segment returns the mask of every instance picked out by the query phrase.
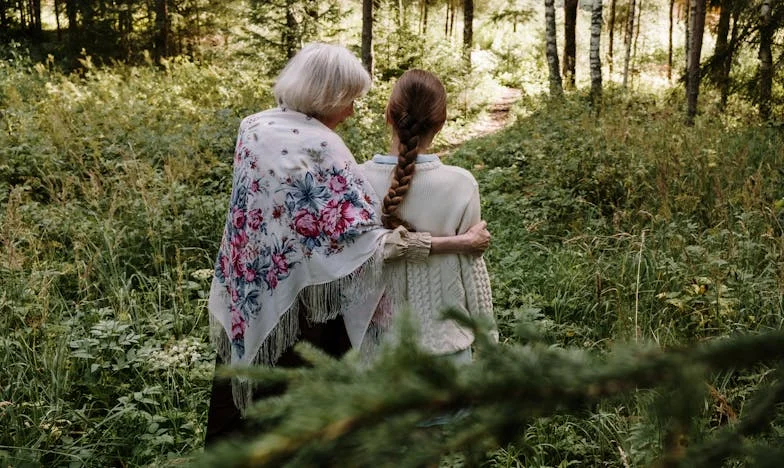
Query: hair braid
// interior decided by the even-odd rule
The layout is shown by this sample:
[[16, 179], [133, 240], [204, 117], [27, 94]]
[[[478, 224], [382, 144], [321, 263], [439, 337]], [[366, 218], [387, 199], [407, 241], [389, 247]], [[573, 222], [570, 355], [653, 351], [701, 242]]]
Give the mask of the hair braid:
[[398, 139], [398, 159], [387, 194], [384, 198], [381, 219], [385, 228], [394, 229], [401, 225], [413, 232], [413, 227], [399, 216], [398, 210], [410, 188], [422, 139], [438, 130], [444, 122], [446, 115], [446, 96], [443, 86], [435, 75], [421, 70], [412, 70], [403, 74], [393, 89], [387, 109], [387, 117]]
[[394, 229], [401, 225], [405, 226], [407, 230], [414, 231], [413, 226], [401, 219], [397, 213], [398, 209], [409, 189], [415, 169], [418, 152], [419, 136], [415, 134], [404, 141], [402, 136], [398, 149], [398, 160], [397, 165], [394, 170], [392, 180], [388, 192], [383, 201], [382, 216], [382, 222], [385, 228]]

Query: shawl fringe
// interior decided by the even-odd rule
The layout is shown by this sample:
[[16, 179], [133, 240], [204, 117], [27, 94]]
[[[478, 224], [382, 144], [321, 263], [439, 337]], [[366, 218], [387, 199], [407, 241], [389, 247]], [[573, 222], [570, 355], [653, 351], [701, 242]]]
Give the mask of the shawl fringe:
[[[301, 290], [292, 304], [281, 316], [278, 323], [264, 340], [250, 364], [261, 366], [273, 366], [283, 353], [296, 343], [300, 334], [299, 319], [301, 313], [306, 313], [305, 317], [310, 324], [324, 323], [348, 312], [352, 303], [361, 303], [369, 298], [370, 292], [378, 288], [382, 282], [383, 248], [378, 251], [350, 274], [331, 282], [308, 286]], [[210, 337], [223, 363], [231, 363], [231, 344], [226, 331], [221, 323], [210, 314]], [[234, 402], [243, 415], [252, 403], [255, 383], [245, 377], [232, 377], [232, 390]], [[377, 335], [376, 327], [371, 323], [363, 334]], [[359, 353], [364, 354], [371, 352], [371, 347], [366, 347], [364, 339]], [[377, 337], [373, 336], [375, 342]]]

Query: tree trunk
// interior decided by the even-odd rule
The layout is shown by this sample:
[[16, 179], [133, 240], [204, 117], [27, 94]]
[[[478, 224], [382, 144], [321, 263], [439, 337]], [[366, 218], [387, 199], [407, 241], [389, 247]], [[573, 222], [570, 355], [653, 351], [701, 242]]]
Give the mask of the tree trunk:
[[614, 36], [616, 13], [616, 0], [611, 0], [610, 16], [609, 23], [609, 43], [608, 58], [609, 72], [612, 76], [614, 61], [613, 51], [614, 49]]
[[427, 0], [423, 0], [422, 11], [423, 9], [422, 20], [422, 34], [424, 37], [427, 33], [428, 22], [429, 8], [429, 4]]
[[450, 6], [450, 2], [446, 2], [444, 6], [445, 6], [444, 28], [444, 38], [448, 38], [449, 28], [449, 20]]
[[566, 88], [571, 89], [575, 88], [575, 73], [576, 51], [576, 23], [578, 0], [564, 0], [564, 51], [563, 74]]
[[[0, 29], [3, 31], [7, 31], [8, 26], [8, 22], [6, 14], [6, 0], [0, 0]], [[2, 34], [0, 34], [1, 38]]]
[[768, 120], [770, 116], [770, 108], [772, 89], [773, 70], [772, 55], [772, 43], [775, 26], [772, 21], [771, 8], [771, 0], [762, 0], [760, 7], [760, 13], [759, 17], [760, 25], [760, 46], [758, 56], [760, 61], [759, 68], [759, 109], [760, 117], [764, 120]]
[[630, 64], [632, 45], [632, 36], [634, 29], [634, 25], [636, 6], [636, 0], [631, 0], [628, 13], [627, 22], [624, 39], [625, 45], [624, 76], [623, 74], [623, 86], [625, 89], [628, 85], [629, 66]]
[[600, 41], [602, 25], [602, 0], [593, 0], [591, 16], [590, 62], [591, 84], [591, 99], [594, 106], [598, 111], [601, 100], [602, 88], [602, 74], [600, 54]]
[[[716, 42], [714, 53], [714, 63], [716, 63], [714, 70], [714, 80], [717, 84], [720, 90], [725, 89], [724, 80], [728, 78], [728, 74], [724, 73], [727, 65], [726, 61], [728, 56], [729, 46], [729, 35], [730, 29], [731, 9], [728, 0], [722, 0], [720, 7], [719, 20], [717, 27]], [[724, 110], [725, 102], [720, 103], [721, 110]]]
[[19, 24], [21, 30], [27, 30], [27, 12], [26, 8], [27, 6], [26, 2], [22, 1], [17, 1], [17, 8], [19, 12], [19, 16], [20, 20]]
[[80, 41], [77, 20], [77, 6], [76, 4], [77, 0], [66, 0], [66, 15], [68, 19], [69, 50], [74, 53], [78, 50], [78, 46]]
[[691, 56], [689, 62], [688, 80], [689, 84], [687, 99], [687, 124], [692, 125], [697, 112], [697, 104], [699, 92], [700, 80], [700, 62], [706, 10], [706, 0], [691, 0], [694, 20], [692, 27], [692, 41], [690, 49]]
[[672, 78], [673, 54], [673, 45], [674, 9], [675, 0], [669, 0], [669, 18], [668, 41], [668, 61], [667, 76], [669, 82]]
[[457, 8], [456, 0], [451, 0], [449, 1], [450, 5], [450, 11], [451, 9], [450, 17], [449, 32], [449, 36], [451, 39], [454, 35], [454, 25]]
[[362, 39], [361, 50], [362, 62], [365, 68], [372, 77], [373, 72], [373, 59], [372, 40], [373, 34], [372, 30], [373, 22], [373, 0], [363, 0], [362, 21]]
[[563, 94], [558, 55], [557, 54], [557, 46], [555, 16], [554, 0], [545, 0], [546, 39], [546, 55], [548, 63], [549, 72], [550, 92], [550, 96], [559, 96]]
[[41, 14], [41, 0], [31, 0], [31, 9], [32, 19], [31, 24], [32, 28], [32, 32], [35, 37], [40, 38], [42, 33]]
[[294, 0], [287, 0], [286, 5], [285, 20], [286, 18], [286, 27], [283, 33], [283, 41], [286, 52], [287, 59], [293, 58], [297, 50], [297, 43], [299, 36], [297, 29], [298, 25], [292, 11]]
[[721, 99], [720, 105], [722, 109], [726, 108], [730, 87], [730, 76], [734, 55], [738, 42], [738, 17], [739, 11], [734, 8], [731, 14], [732, 24], [727, 54], [722, 72], [720, 91]]
[[685, 18], [685, 40], [684, 44], [685, 60], [685, 70], [683, 74], [684, 78], [684, 84], [687, 94], [689, 87], [689, 74], [691, 55], [691, 38], [693, 26], [693, 18], [694, 10], [692, 7], [693, 0], [685, 0], [686, 7]]
[[[56, 27], [57, 41], [60, 42], [62, 41], [62, 33], [60, 21], [60, 0], [54, 0], [54, 12], [56, 23]], [[0, 1], [0, 9], [3, 8], [3, 3], [4, 2]]]
[[474, 9], [473, 0], [463, 0], [464, 14], [464, 27], [463, 42], [464, 58], [470, 66], [471, 60], [471, 53], [473, 41], [473, 23]]
[[169, 41], [168, 26], [169, 22], [168, 15], [168, 9], [167, 0], [156, 0], [155, 9], [155, 30], [156, 32], [154, 46], [155, 44], [155, 58], [158, 61], [167, 56], [169, 51]]
[[636, 65], [637, 53], [637, 49], [641, 26], [641, 16], [643, 4], [643, 0], [639, 0], [637, 7], [637, 11], [636, 28], [634, 36], [633, 45], [632, 57], [631, 61], [632, 77], [631, 82], [634, 83], [634, 71], [637, 67]]

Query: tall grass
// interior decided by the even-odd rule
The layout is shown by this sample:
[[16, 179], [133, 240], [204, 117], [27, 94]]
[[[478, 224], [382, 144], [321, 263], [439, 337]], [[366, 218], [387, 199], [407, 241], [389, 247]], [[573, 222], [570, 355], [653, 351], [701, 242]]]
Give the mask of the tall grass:
[[[692, 129], [683, 125], [676, 103], [667, 95], [643, 95], [628, 100], [623, 93], [609, 91], [608, 104], [598, 119], [579, 96], [556, 102], [527, 102], [514, 126], [494, 136], [470, 141], [449, 158], [450, 162], [473, 170], [480, 184], [483, 212], [495, 237], [487, 256], [494, 290], [494, 302], [503, 332], [524, 323], [535, 323], [555, 345], [593, 348], [600, 352], [610, 345], [626, 342], [650, 343], [663, 347], [751, 331], [781, 328], [784, 311], [784, 204], [783, 137], [780, 130], [733, 117], [705, 113]], [[663, 430], [656, 423], [650, 395], [640, 394], [613, 407], [601, 408], [582, 419], [567, 417], [536, 422], [511, 448], [496, 455], [496, 466], [549, 466], [573, 462], [608, 466], [644, 465], [662, 442]], [[765, 368], [752, 375], [722, 375], [709, 382], [735, 411], [740, 411], [750, 390], [747, 379], [765, 380]], [[717, 402], [707, 401], [704, 419], [693, 423], [704, 430], [727, 421]]]

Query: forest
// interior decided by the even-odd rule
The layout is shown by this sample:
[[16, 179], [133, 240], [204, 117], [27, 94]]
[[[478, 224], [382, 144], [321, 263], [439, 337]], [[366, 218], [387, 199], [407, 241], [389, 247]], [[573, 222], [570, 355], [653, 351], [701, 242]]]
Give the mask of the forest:
[[[210, 466], [569, 467], [779, 466], [784, 454], [784, 51], [784, 1], [771, 0], [0, 0], [0, 463], [4, 466]], [[231, 189], [234, 146], [241, 118], [275, 105], [272, 90], [277, 74], [303, 45], [316, 41], [343, 45], [354, 53], [373, 77], [372, 88], [337, 131], [358, 162], [388, 149], [390, 135], [383, 113], [393, 85], [405, 70], [420, 68], [436, 73], [447, 89], [447, 123], [433, 144], [444, 163], [468, 169], [479, 183], [482, 214], [493, 237], [485, 253], [500, 341], [490, 340], [487, 323], [446, 309], [444, 316], [476, 331], [473, 364], [460, 368], [418, 349], [415, 311], [400, 318], [404, 333], [368, 368], [354, 352], [339, 361], [303, 343], [295, 348], [312, 367], [217, 370], [224, 375], [240, 372], [262, 385], [287, 384], [286, 394], [258, 402], [247, 417], [263, 428], [253, 440], [228, 442], [204, 451], [205, 426], [216, 355], [209, 338], [207, 301]], [[418, 422], [467, 407], [466, 415], [438, 429], [421, 428]]]

